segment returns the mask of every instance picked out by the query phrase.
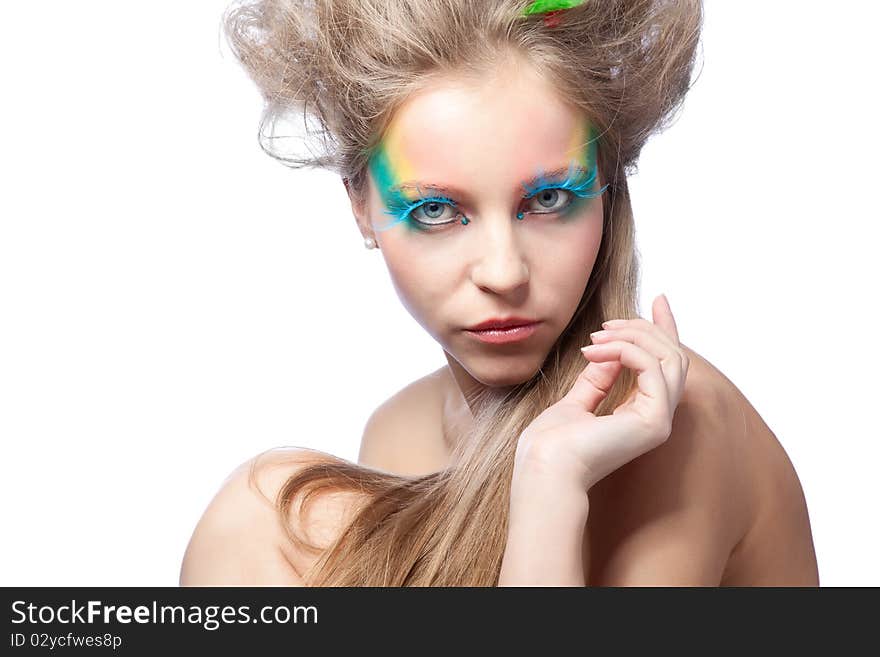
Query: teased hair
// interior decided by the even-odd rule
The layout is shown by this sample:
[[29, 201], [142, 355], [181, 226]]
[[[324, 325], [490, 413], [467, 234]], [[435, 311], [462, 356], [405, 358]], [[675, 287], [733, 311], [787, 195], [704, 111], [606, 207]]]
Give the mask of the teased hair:
[[[560, 24], [551, 28], [540, 15], [521, 16], [528, 0], [264, 0], [234, 3], [224, 14], [223, 25], [230, 47], [263, 96], [265, 107], [260, 126], [260, 142], [265, 151], [289, 166], [327, 168], [346, 178], [356, 199], [366, 199], [368, 159], [399, 105], [438, 75], [486, 76], [514, 57], [530, 63], [552, 82], [561, 97], [586, 114], [598, 131], [598, 172], [608, 187], [603, 204], [603, 237], [594, 267], [572, 319], [551, 348], [541, 368], [527, 381], [502, 389], [485, 388], [471, 404], [475, 409], [472, 431], [453, 441], [457, 446], [449, 468], [422, 476], [398, 476], [332, 457], [299, 470], [283, 486], [276, 501], [290, 539], [307, 549], [319, 550], [290, 526], [287, 516], [299, 495], [304, 504], [323, 490], [355, 491], [364, 501], [350, 523], [303, 576], [307, 584], [329, 586], [496, 586], [505, 547], [513, 460], [518, 437], [538, 414], [565, 395], [586, 364], [579, 350], [606, 317], [638, 318], [638, 263], [628, 182], [647, 137], [670, 126], [689, 88], [703, 19], [701, 0], [589, 0], [564, 12]], [[275, 131], [280, 120], [301, 114], [308, 155], [282, 152]], [[625, 367], [596, 414], [609, 414], [637, 384], [635, 374]]]

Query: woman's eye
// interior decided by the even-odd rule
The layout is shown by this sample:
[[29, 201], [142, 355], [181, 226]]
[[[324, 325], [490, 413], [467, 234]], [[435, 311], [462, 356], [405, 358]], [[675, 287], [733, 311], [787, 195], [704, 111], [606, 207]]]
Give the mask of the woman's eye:
[[408, 216], [417, 223], [431, 225], [437, 225], [449, 223], [457, 217], [458, 211], [451, 204], [439, 201], [428, 201], [414, 209]]
[[531, 206], [530, 211], [538, 213], [549, 213], [556, 212], [565, 208], [570, 204], [572, 194], [566, 190], [558, 188], [548, 188], [538, 192], [533, 196], [528, 199]]
[[[454, 202], [435, 199], [429, 199], [418, 205], [406, 214], [406, 219], [414, 226], [422, 229], [441, 226], [453, 223], [461, 213]], [[573, 195], [570, 191], [560, 188], [546, 188], [527, 198], [528, 211], [534, 214], [549, 214], [559, 212], [567, 208], [571, 204]]]

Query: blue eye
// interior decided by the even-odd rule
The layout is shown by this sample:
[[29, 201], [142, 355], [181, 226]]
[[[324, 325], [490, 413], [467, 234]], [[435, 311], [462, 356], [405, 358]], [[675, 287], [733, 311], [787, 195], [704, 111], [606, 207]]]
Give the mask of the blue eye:
[[566, 209], [571, 203], [573, 199], [573, 193], [563, 188], [547, 187], [525, 198], [529, 201], [535, 200], [540, 205], [534, 210], [528, 211], [536, 214], [553, 213]]
[[446, 197], [430, 197], [411, 201], [398, 198], [388, 204], [388, 214], [392, 214], [396, 218], [393, 223], [403, 222], [418, 230], [429, 230], [434, 227], [453, 223], [459, 215], [455, 201]]
[[[540, 209], [527, 211], [533, 214], [550, 214], [565, 211], [572, 207], [576, 198], [583, 199], [594, 198], [601, 195], [608, 186], [604, 185], [599, 190], [591, 191], [597, 175], [597, 167], [595, 166], [589, 171], [579, 170], [572, 166], [566, 179], [560, 181], [549, 180], [541, 174], [535, 186], [523, 185], [526, 192], [523, 197], [524, 200], [537, 200], [540, 204]], [[560, 195], [560, 191], [564, 192], [563, 198], [564, 204], [557, 204]]]
[[[607, 184], [595, 191], [591, 190], [597, 174], [597, 167], [587, 170], [570, 166], [567, 179], [557, 180], [555, 175], [546, 176], [542, 173], [533, 182], [522, 185], [525, 192], [521, 198], [529, 206], [519, 211], [518, 218], [522, 218], [525, 213], [539, 215], [563, 214], [573, 209], [578, 200], [598, 197], [606, 190]], [[386, 230], [401, 222], [416, 230], [426, 231], [456, 223], [459, 218], [463, 217], [455, 200], [445, 196], [432, 196], [411, 200], [402, 194], [395, 192], [386, 199], [386, 213], [395, 218], [381, 230]], [[462, 223], [467, 225], [468, 219], [462, 218]]]
[[421, 224], [429, 226], [433, 226], [445, 224], [453, 222], [459, 214], [451, 200], [428, 199], [412, 209], [408, 216], [408, 220], [416, 225]]

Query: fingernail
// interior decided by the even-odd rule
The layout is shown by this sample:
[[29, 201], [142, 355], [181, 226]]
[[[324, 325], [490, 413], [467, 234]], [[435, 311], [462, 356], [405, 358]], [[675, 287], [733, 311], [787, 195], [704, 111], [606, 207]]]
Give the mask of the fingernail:
[[602, 323], [602, 328], [611, 328], [619, 326], [623, 324], [623, 320], [608, 320]]

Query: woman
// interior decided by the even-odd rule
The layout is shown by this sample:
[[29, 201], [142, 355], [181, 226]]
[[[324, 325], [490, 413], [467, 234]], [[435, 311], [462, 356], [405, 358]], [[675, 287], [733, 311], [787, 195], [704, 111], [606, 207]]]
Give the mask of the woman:
[[796, 474], [773, 434], [731, 382], [681, 341], [665, 295], [654, 300], [651, 322], [636, 315], [637, 271], [633, 219], [626, 181], [648, 136], [666, 126], [688, 89], [703, 11], [697, 0], [551, 2], [431, 0], [316, 0], [306, 3], [268, 1], [234, 8], [225, 20], [232, 47], [269, 102], [266, 119], [294, 106], [317, 119], [327, 153], [290, 163], [331, 167], [341, 174], [367, 248], [379, 248], [404, 306], [443, 348], [449, 365], [407, 387], [376, 410], [366, 425], [358, 466], [313, 450], [273, 450], [244, 464], [228, 479], [197, 526], [184, 560], [181, 584], [406, 585], [706, 585], [819, 584], [806, 505]]

